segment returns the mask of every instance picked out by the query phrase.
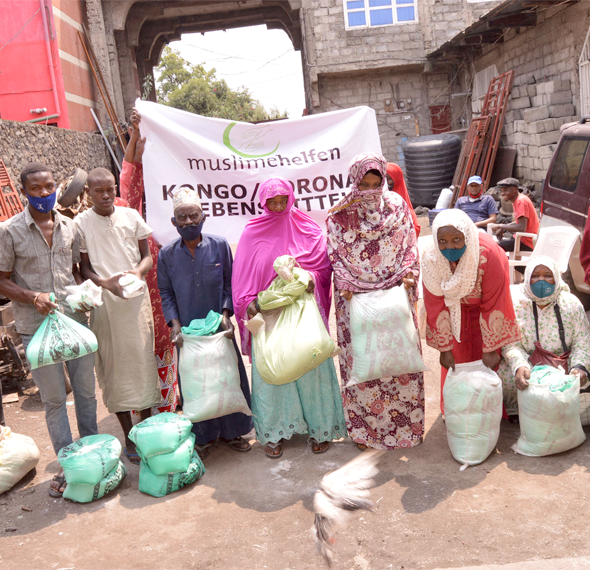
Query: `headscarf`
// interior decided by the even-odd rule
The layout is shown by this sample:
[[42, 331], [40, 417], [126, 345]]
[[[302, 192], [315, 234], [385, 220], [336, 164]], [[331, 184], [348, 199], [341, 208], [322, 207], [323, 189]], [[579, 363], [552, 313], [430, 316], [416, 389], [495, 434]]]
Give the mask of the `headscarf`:
[[387, 173], [392, 179], [394, 183], [392, 191], [396, 192], [405, 202], [408, 206], [416, 234], [416, 237], [419, 237], [421, 228], [411, 202], [404, 178], [402, 169], [396, 163], [387, 163]]
[[[563, 281], [557, 264], [555, 260], [548, 256], [541, 255], [534, 257], [527, 263], [525, 273], [524, 280], [521, 285], [521, 289], [524, 295], [531, 301], [545, 305], [551, 305], [556, 302], [561, 292], [570, 292], [569, 286]], [[555, 287], [554, 291], [549, 297], [541, 298], [535, 296], [532, 291], [531, 286], [531, 277], [533, 272], [538, 265], [543, 265], [549, 268], [553, 275], [555, 282]]]
[[[250, 355], [250, 334], [245, 327], [243, 322], [247, 317], [247, 307], [255, 299], [259, 292], [267, 289], [277, 275], [272, 266], [277, 257], [288, 254], [296, 259], [301, 268], [312, 273], [315, 284], [315, 296], [326, 326], [328, 327], [328, 318], [331, 302], [331, 279], [332, 269], [327, 255], [325, 239], [319, 226], [311, 217], [294, 206], [295, 197], [291, 183], [281, 178], [272, 178], [261, 185], [259, 192], [259, 200], [264, 210], [263, 214], [250, 220], [246, 226], [238, 243], [232, 277], [233, 304], [241, 335], [243, 355]], [[277, 195], [285, 195], [289, 197], [285, 210], [279, 213], [270, 211], [266, 204], [267, 200]]]
[[[479, 237], [479, 230], [464, 211], [456, 209], [448, 209], [439, 213], [435, 218], [432, 229], [433, 242], [428, 245], [424, 254], [422, 263], [424, 284], [431, 293], [438, 296], [444, 296], [445, 305], [449, 308], [452, 334], [457, 341], [461, 343], [461, 299], [469, 294], [474, 288], [477, 279], [480, 256]], [[437, 235], [439, 229], [446, 226], [451, 226], [462, 232], [465, 237], [466, 250], [457, 263], [456, 271], [452, 273], [450, 263], [442, 254], [439, 248]]]
[[[389, 288], [397, 284], [411, 270], [417, 278], [419, 271], [416, 237], [406, 203], [397, 194], [384, 190], [386, 186], [386, 163], [383, 157], [374, 153], [362, 153], [353, 158], [349, 166], [350, 191], [330, 212], [327, 220], [328, 230], [328, 252], [334, 269], [336, 289], [360, 292]], [[377, 170], [383, 179], [380, 189], [362, 191], [357, 187], [369, 170]], [[367, 204], [366, 197], [373, 199]]]
[[196, 191], [184, 188], [180, 188], [173, 196], [173, 208], [175, 212], [180, 206], [189, 204], [192, 205], [196, 205], [202, 210], [201, 201], [197, 192]]

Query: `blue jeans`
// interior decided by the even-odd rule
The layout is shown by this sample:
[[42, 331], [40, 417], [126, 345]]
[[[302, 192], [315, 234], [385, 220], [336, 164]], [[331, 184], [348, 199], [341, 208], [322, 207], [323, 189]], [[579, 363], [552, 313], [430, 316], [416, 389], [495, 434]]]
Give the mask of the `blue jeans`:
[[[39, 391], [44, 406], [47, 426], [54, 450], [56, 454], [65, 446], [70, 445], [73, 441], [67, 413], [66, 402], [67, 397], [65, 383], [64, 362], [52, 365], [44, 366], [32, 371], [32, 377]], [[95, 395], [94, 354], [90, 354], [80, 358], [65, 362], [73, 391], [78, 429], [80, 437], [97, 434], [97, 403]], [[28, 346], [32, 336], [23, 334], [22, 339], [25, 350]]]

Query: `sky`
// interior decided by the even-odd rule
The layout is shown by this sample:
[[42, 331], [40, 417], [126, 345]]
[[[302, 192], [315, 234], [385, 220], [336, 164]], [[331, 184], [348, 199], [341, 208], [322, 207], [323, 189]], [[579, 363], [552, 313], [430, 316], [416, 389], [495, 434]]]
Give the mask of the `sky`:
[[243, 86], [269, 110], [275, 107], [280, 111], [286, 111], [291, 119], [301, 117], [305, 106], [301, 56], [301, 52], [295, 51], [288, 35], [283, 30], [269, 30], [263, 25], [220, 31], [183, 35], [181, 40], [169, 43], [169, 47], [179, 51], [182, 57], [194, 64], [202, 64], [207, 70], [215, 68], [217, 78], [224, 79], [233, 90]]

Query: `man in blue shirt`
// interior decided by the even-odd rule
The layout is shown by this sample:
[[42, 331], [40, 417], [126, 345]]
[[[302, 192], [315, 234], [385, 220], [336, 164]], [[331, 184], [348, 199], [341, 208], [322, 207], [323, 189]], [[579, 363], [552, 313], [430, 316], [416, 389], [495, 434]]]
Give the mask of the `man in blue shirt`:
[[498, 209], [495, 201], [492, 196], [483, 194], [484, 189], [482, 184], [482, 180], [480, 176], [471, 176], [468, 180], [467, 188], [468, 192], [468, 196], [460, 197], [456, 202], [455, 207], [465, 212], [475, 224], [478, 228], [487, 229], [488, 224], [493, 224], [497, 222]]

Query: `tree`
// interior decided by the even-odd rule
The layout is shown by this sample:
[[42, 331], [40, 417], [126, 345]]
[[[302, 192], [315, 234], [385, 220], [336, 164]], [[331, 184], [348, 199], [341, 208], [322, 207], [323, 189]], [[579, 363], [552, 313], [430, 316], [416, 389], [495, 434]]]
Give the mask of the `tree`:
[[275, 108], [268, 112], [260, 102], [252, 98], [250, 92], [244, 87], [237, 90], [231, 89], [223, 79], [217, 80], [214, 69], [208, 71], [201, 65], [194, 65], [182, 58], [178, 51], [165, 47], [160, 63], [156, 69], [158, 101], [172, 107], [206, 116], [248, 122], [265, 121], [263, 120], [287, 118], [286, 112], [281, 113]]

